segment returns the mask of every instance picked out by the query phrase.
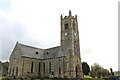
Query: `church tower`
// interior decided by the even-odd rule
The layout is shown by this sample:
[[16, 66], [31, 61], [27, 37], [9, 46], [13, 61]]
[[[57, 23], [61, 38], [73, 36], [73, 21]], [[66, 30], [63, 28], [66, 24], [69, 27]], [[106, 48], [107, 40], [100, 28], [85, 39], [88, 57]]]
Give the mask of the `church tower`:
[[79, 38], [78, 23], [77, 19], [77, 15], [73, 16], [72, 15], [71, 11], [69, 11], [69, 15], [68, 16], [64, 16], [64, 18], [61, 14], [61, 50], [64, 51], [68, 51], [68, 54], [66, 58], [67, 62], [66, 60], [65, 74], [67, 77], [72, 78], [78, 77], [81, 78], [82, 76], [82, 67], [80, 53]]

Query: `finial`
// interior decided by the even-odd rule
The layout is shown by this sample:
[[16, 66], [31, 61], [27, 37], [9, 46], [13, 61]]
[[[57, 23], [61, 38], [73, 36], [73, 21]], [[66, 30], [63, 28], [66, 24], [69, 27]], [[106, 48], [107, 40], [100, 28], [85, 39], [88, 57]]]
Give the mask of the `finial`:
[[77, 20], [77, 15], [75, 15], [75, 19]]
[[61, 20], [62, 18], [62, 13], [61, 15]]
[[69, 10], [69, 14], [71, 17], [72, 12], [71, 14], [71, 10]]

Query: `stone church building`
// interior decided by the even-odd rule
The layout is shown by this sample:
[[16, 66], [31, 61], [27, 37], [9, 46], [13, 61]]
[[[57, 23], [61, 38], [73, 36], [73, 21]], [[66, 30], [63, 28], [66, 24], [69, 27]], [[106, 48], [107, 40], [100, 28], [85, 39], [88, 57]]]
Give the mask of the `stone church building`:
[[77, 15], [73, 16], [72, 17], [71, 11], [69, 11], [69, 15], [63, 17], [61, 14], [61, 46], [54, 47], [47, 49], [42, 49], [30, 46], [23, 44], [17, 42], [13, 50], [9, 59], [10, 64], [9, 65], [8, 75], [12, 77], [12, 76], [19, 77], [49, 77], [66, 78], [74, 78], [79, 77], [80, 79], [83, 75], [82, 74], [82, 68], [80, 52], [79, 39], [78, 23], [77, 19]]

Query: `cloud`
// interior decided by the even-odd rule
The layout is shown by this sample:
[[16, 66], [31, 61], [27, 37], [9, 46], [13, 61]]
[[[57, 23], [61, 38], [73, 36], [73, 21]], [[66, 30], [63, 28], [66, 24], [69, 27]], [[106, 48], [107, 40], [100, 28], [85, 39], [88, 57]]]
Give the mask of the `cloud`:
[[93, 51], [92, 49], [82, 49], [81, 52], [82, 55], [89, 55], [94, 52]]
[[[17, 41], [30, 45], [36, 46], [40, 46], [42, 48], [50, 47], [54, 46], [59, 45], [60, 41], [60, 14], [63, 13], [66, 15], [68, 14], [68, 10], [72, 9], [72, 13], [74, 16], [74, 13], [78, 15], [79, 28], [80, 38], [80, 44], [82, 57], [85, 57], [82, 59], [91, 63], [92, 62], [98, 61], [102, 63], [105, 62], [105, 64], [110, 64], [116, 67], [117, 64], [113, 65], [114, 64], [110, 62], [117, 62], [117, 36], [117, 21], [116, 21], [118, 17], [115, 15], [117, 11], [116, 1], [112, 0], [102, 0], [98, 1], [92, 0], [87, 0], [86, 4], [86, 0], [82, 1], [78, 0], [74, 1], [74, 0], [71, 1], [65, 0], [58, 1], [54, 0], [49, 0], [51, 1], [46, 0], [42, 1], [38, 0], [0, 0], [0, 32], [2, 32], [0, 36], [3, 35], [2, 39], [0, 39], [0, 42], [4, 45], [2, 46], [3, 50], [4, 60], [8, 60], [10, 54], [16, 42]], [[114, 56], [116, 56], [115, 57], [114, 61], [110, 58]], [[106, 61], [106, 55], [108, 59]], [[101, 60], [102, 57], [104, 61]], [[102, 4], [103, 6], [100, 5]]]
[[2, 44], [1, 48], [2, 52], [1, 50], [0, 54], [2, 54], [2, 60], [8, 60], [9, 56], [10, 55], [14, 45], [15, 45], [16, 41], [19, 40], [20, 40], [26, 36], [27, 32], [27, 30], [24, 25], [18, 22], [12, 22], [1, 16], [0, 17], [0, 23], [1, 27], [0, 31], [2, 32], [1, 36], [2, 34], [2, 39], [1, 37], [0, 41]]
[[[47, 48], [53, 46], [54, 46], [59, 43], [57, 43], [59, 39], [58, 37], [56, 40], [56, 37], [52, 36], [52, 38], [48, 36], [51, 34], [43, 34], [47, 32], [43, 31], [43, 33], [41, 36], [40, 33], [36, 34], [32, 33], [29, 32], [29, 29], [26, 28], [29, 28], [25, 25], [21, 23], [16, 21], [17, 22], [13, 21], [8, 20], [10, 19], [6, 19], [6, 17], [2, 16], [0, 16], [0, 24], [1, 26], [0, 31], [2, 32], [1, 36], [2, 34], [2, 37], [0, 41], [1, 41], [2, 45], [1, 47], [0, 47], [2, 51], [1, 50], [0, 54], [2, 54], [2, 61], [4, 61], [8, 60], [13, 49], [17, 41], [21, 43], [23, 43], [29, 45], [39, 47], [40, 45], [40, 48]], [[35, 31], [34, 27], [33, 30], [34, 31]], [[38, 29], [40, 29], [39, 27]], [[37, 27], [36, 28], [37, 30]], [[39, 30], [38, 31], [39, 33]], [[53, 36], [53, 33], [52, 34]]]
[[11, 6], [11, 4], [10, 0], [0, 0], [0, 9], [6, 11], [10, 10]]

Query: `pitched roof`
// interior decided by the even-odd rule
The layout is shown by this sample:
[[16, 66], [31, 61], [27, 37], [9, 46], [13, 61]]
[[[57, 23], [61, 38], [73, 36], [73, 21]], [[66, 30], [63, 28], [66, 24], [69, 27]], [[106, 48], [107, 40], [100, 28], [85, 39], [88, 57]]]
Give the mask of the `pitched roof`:
[[22, 56], [33, 58], [43, 59], [43, 55], [44, 53], [43, 49], [38, 48], [26, 45], [19, 43], [18, 42], [18, 46], [22, 53]]
[[22, 56], [32, 58], [42, 59], [55, 58], [65, 56], [67, 55], [68, 51], [63, 51], [62, 53], [61, 48], [60, 46], [59, 46], [46, 49], [42, 49], [30, 46], [19, 43], [18, 42], [18, 46], [22, 53]]
[[62, 52], [61, 49], [61, 47], [59, 46], [57, 47], [55, 47], [47, 49], [44, 50], [44, 59], [51, 58], [61, 57], [66, 55], [67, 53], [67, 51]]

